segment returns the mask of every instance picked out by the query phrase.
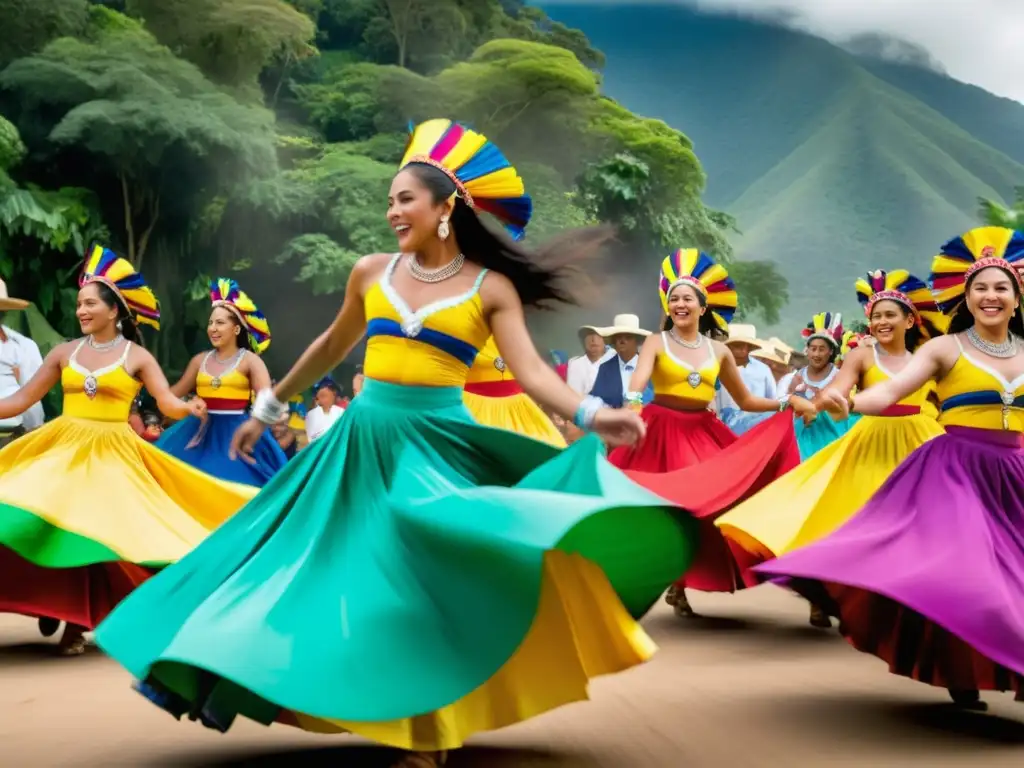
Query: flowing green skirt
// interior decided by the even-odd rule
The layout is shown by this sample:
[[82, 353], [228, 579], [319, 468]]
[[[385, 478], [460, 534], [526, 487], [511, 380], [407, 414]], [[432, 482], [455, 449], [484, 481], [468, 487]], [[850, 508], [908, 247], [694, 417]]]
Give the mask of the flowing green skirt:
[[407, 387], [368, 380], [339, 423], [277, 473], [258, 495], [189, 554], [139, 587], [97, 628], [96, 643], [140, 680], [143, 693], [168, 710], [225, 731], [238, 714], [266, 724], [277, 721], [317, 731], [354, 731], [397, 746], [420, 749], [455, 747], [472, 732], [513, 723], [585, 695], [587, 679], [641, 662], [654, 648], [635, 622], [690, 563], [698, 534], [690, 517], [629, 480], [605, 460], [601, 441], [592, 436], [565, 450], [473, 422], [462, 402], [462, 389]]

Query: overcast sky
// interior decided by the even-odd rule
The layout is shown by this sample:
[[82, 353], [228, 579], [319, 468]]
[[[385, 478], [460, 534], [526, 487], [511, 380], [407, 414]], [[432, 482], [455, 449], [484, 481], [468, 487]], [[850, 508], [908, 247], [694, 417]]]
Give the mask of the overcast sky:
[[[924, 47], [945, 66], [950, 75], [960, 80], [978, 85], [994, 93], [1024, 102], [1024, 0], [655, 0], [666, 3], [683, 3], [703, 8], [758, 13], [777, 13], [781, 11], [793, 14], [790, 24], [838, 41], [863, 32], [883, 32], [898, 36]], [[627, 0], [596, 0], [612, 4], [628, 5]], [[548, 0], [553, 3], [567, 0]]]

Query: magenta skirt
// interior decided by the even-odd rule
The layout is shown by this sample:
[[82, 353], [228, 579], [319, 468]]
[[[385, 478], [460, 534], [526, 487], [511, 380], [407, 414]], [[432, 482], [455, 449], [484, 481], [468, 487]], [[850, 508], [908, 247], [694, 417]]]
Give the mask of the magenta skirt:
[[989, 690], [1024, 690], [1024, 451], [1020, 434], [947, 426], [947, 434], [932, 439], [913, 452], [856, 516], [827, 538], [755, 568], [759, 576], [794, 589], [840, 619], [840, 632], [858, 649], [886, 660], [892, 673], [946, 688]]

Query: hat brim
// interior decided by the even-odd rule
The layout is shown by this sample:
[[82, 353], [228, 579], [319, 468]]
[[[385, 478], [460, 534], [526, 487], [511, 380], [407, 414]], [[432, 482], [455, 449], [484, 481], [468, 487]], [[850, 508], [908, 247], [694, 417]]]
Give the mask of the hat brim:
[[777, 363], [781, 365], [788, 365], [788, 363], [779, 356], [764, 350], [759, 349], [751, 353], [751, 356], [756, 358], [761, 361]]
[[651, 334], [651, 332], [643, 329], [629, 327], [614, 326], [596, 329], [605, 339], [619, 335], [630, 335], [645, 338]]
[[727, 346], [735, 344], [744, 344], [758, 350], [762, 350], [765, 348], [762, 342], [760, 342], [754, 339], [744, 338], [734, 338], [725, 340], [724, 342]]
[[13, 298], [0, 298], [0, 311], [21, 310], [28, 308], [30, 302], [24, 300]]

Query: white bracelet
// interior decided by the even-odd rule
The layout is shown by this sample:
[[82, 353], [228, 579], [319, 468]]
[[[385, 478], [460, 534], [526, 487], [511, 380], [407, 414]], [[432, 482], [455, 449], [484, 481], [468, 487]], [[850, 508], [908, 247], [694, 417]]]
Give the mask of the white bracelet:
[[251, 412], [252, 417], [267, 425], [271, 425], [277, 423], [288, 411], [288, 405], [279, 401], [274, 394], [272, 389], [268, 388], [259, 392], [252, 407]]

